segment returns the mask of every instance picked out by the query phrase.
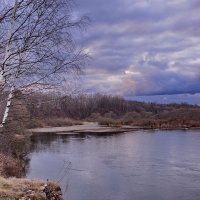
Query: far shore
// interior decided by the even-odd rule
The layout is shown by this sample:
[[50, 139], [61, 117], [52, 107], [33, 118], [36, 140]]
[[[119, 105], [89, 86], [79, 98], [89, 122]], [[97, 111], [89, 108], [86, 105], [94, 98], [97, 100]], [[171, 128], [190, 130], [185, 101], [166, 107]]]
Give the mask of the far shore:
[[37, 134], [44, 134], [44, 133], [60, 135], [74, 135], [87, 133], [90, 134], [94, 134], [119, 133], [128, 132], [142, 129], [141, 127], [131, 126], [102, 126], [95, 122], [83, 122], [83, 124], [81, 125], [76, 125], [61, 127], [53, 127], [39, 128], [29, 129], [29, 132], [34, 135]]
[[147, 127], [131, 126], [121, 125], [123, 126], [106, 126], [100, 125], [96, 122], [83, 122], [83, 124], [81, 125], [76, 125], [60, 127], [54, 127], [36, 128], [27, 130], [33, 135], [42, 134], [46, 134], [65, 135], [70, 135], [89, 134], [114, 134], [128, 132], [140, 130], [181, 130], [200, 129], [200, 127], [195, 127], [189, 128], [185, 127], [171, 128], [151, 128]]

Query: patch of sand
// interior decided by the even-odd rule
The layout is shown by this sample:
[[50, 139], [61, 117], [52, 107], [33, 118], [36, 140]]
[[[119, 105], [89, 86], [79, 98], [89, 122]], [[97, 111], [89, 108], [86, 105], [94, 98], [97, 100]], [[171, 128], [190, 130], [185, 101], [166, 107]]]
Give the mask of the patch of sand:
[[111, 127], [98, 125], [98, 123], [92, 122], [84, 122], [83, 125], [78, 125], [63, 127], [54, 127], [40, 128], [30, 129], [28, 130], [34, 134], [39, 133], [46, 133], [65, 134], [67, 135], [71, 134], [90, 133], [115, 133], [126, 132], [135, 130], [139, 129], [139, 127], [127, 126], [115, 127]]

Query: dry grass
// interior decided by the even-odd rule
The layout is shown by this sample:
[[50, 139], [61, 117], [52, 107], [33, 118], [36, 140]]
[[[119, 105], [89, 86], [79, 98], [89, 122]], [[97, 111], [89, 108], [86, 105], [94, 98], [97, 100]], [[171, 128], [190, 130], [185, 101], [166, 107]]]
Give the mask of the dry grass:
[[0, 153], [0, 175], [2, 176], [4, 172], [4, 164], [7, 158], [4, 154]]
[[82, 125], [82, 122], [78, 121], [79, 120], [74, 120], [67, 118], [49, 118], [47, 119], [34, 119], [30, 120], [28, 126], [27, 124], [27, 128], [31, 129], [32, 128], [37, 128], [50, 127], [48, 126], [53, 127], [58, 127], [67, 126], [78, 125]]
[[117, 120], [109, 118], [102, 117], [98, 120], [98, 124], [100, 125], [109, 126], [119, 126], [123, 125], [121, 121], [119, 120]]
[[11, 176], [20, 177], [23, 172], [21, 171], [23, 171], [20, 161], [17, 159], [15, 159], [10, 156], [6, 155], [2, 153], [0, 153], [0, 176], [8, 177]]
[[[38, 180], [20, 179], [13, 178], [5, 179], [1, 177], [0, 178], [0, 200], [18, 200], [22, 199], [27, 200], [46, 200], [45, 195], [43, 192], [45, 182], [43, 181]], [[62, 200], [61, 193], [59, 186], [55, 183], [51, 182], [49, 184], [52, 190], [56, 196], [55, 200]]]
[[134, 118], [136, 119], [127, 118], [115, 119], [102, 117], [97, 120], [99, 124], [99, 125], [110, 126], [110, 127], [115, 126], [120, 126], [124, 125], [137, 126], [152, 129], [171, 129], [190, 128], [199, 128], [200, 126], [200, 120], [192, 120], [179, 118], [173, 119], [170, 118], [166, 119], [150, 118], [151, 117], [141, 118]]

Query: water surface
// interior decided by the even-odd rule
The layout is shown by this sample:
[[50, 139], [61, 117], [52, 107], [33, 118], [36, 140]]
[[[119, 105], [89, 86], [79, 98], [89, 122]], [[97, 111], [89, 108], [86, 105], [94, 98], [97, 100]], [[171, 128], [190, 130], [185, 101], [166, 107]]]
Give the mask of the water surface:
[[33, 138], [33, 147], [31, 155], [27, 177], [33, 178], [52, 179], [59, 180], [65, 195], [65, 200], [180, 200], [200, 200], [200, 131], [138, 131], [123, 134], [98, 136], [84, 135], [86, 136], [39, 136]]

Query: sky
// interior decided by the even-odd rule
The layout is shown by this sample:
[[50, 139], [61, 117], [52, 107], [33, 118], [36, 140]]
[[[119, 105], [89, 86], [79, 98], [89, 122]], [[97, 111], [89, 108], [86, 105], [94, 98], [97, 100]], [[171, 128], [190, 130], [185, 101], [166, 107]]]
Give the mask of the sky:
[[191, 94], [200, 93], [200, 0], [76, 0], [76, 6], [75, 15], [78, 17], [82, 15], [87, 15], [91, 21], [87, 29], [82, 35], [81, 43], [90, 55], [91, 59], [85, 69], [85, 73], [82, 79], [85, 91], [94, 93], [96, 92], [108, 94], [119, 95], [125, 97], [164, 95]]
[[[92, 57], [84, 69], [84, 74], [81, 78], [81, 82], [84, 92], [91, 93], [99, 93], [117, 95], [130, 99], [135, 99], [168, 102], [162, 100], [176, 101], [197, 102], [200, 104], [200, 0], [75, 0], [75, 4], [73, 11], [75, 19], [85, 15], [90, 18], [90, 22], [85, 31], [81, 32], [80, 37], [77, 37], [77, 44], [83, 46], [86, 52]], [[0, 0], [1, 2], [8, 3], [14, 0]]]

